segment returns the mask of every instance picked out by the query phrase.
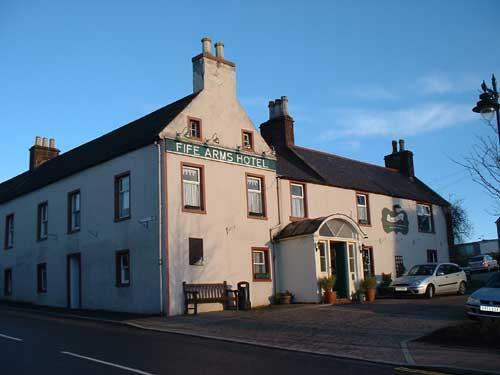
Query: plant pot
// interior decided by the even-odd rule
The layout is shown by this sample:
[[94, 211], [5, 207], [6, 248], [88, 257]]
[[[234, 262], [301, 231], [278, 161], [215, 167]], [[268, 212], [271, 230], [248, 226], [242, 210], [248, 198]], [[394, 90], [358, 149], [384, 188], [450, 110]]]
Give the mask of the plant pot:
[[281, 295], [279, 299], [279, 303], [282, 304], [290, 304], [291, 302], [291, 296], [289, 295]]
[[323, 296], [323, 300], [325, 304], [331, 304], [335, 303], [336, 299], [336, 292], [334, 291], [327, 291], [329, 292], [324, 292]]
[[366, 298], [367, 302], [374, 302], [375, 300], [376, 293], [376, 289], [374, 288], [370, 288], [366, 290]]

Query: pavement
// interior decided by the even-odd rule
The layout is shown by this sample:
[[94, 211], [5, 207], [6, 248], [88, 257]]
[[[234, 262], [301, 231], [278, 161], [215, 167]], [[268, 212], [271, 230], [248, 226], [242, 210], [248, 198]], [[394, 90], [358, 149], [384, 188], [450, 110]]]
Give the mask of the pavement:
[[240, 375], [269, 374], [303, 374], [307, 373], [322, 374], [371, 374], [375, 375], [415, 373], [414, 369], [381, 364], [296, 352], [201, 338], [190, 336], [136, 329], [119, 324], [102, 323], [94, 321], [60, 317], [60, 311], [52, 316], [47, 314], [47, 310], [42, 311], [13, 308], [0, 305], [0, 375], [21, 374], [69, 374], [73, 375], [130, 374], [150, 375], [169, 374], [236, 374]]
[[[396, 366], [421, 366], [439, 369], [445, 368], [453, 373], [471, 373], [479, 371], [497, 373], [500, 368], [500, 356], [498, 352], [432, 345], [412, 340], [446, 326], [463, 323], [465, 296], [439, 296], [431, 300], [416, 298], [378, 300], [373, 304], [327, 305], [300, 305], [278, 306], [248, 311], [224, 311], [200, 314], [196, 316], [156, 317], [132, 316], [125, 314], [116, 314], [116, 320], [110, 312], [101, 317], [105, 321], [153, 332], [174, 333], [195, 338], [216, 339], [228, 343], [250, 344], [261, 349], [284, 349], [298, 353], [315, 355], [319, 354], [333, 358], [348, 358], [352, 360], [371, 361]], [[86, 319], [100, 319], [98, 311], [89, 315], [84, 312], [78, 312]], [[56, 312], [60, 316], [64, 316], [64, 312]]]

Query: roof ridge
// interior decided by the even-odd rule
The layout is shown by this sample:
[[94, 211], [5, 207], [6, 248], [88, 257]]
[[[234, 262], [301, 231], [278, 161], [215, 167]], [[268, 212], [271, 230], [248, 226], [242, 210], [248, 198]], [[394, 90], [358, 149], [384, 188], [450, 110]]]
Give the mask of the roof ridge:
[[381, 168], [389, 171], [399, 173], [397, 169], [387, 167], [379, 165], [350, 158], [336, 154], [330, 153], [325, 151], [317, 150], [311, 148], [295, 145], [291, 147], [301, 149], [326, 155], [336, 157], [347, 160], [366, 165], [373, 167]]

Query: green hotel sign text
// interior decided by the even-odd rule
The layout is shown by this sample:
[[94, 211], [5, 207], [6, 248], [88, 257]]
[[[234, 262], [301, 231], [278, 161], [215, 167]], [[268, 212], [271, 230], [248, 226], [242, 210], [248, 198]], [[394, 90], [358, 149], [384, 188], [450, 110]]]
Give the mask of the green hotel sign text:
[[167, 151], [175, 153], [182, 154], [213, 160], [263, 169], [272, 170], [276, 170], [276, 160], [267, 158], [261, 156], [251, 155], [235, 151], [231, 151], [226, 149], [217, 148], [206, 145], [200, 145], [183, 142], [171, 139], [166, 139], [165, 142]]

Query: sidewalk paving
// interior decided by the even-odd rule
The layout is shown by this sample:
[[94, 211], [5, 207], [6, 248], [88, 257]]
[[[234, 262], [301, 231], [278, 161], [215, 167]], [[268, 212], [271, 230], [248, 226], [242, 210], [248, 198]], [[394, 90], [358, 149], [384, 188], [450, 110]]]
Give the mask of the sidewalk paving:
[[[429, 300], [415, 299], [393, 300], [379, 300], [373, 304], [327, 305], [300, 305], [276, 306], [248, 311], [225, 311], [206, 313], [197, 315], [168, 317], [148, 316], [130, 316], [118, 314], [114, 320], [113, 313], [104, 313], [103, 319], [143, 329], [192, 335], [278, 348], [403, 365], [409, 365], [463, 368], [500, 373], [500, 353], [492, 351], [446, 347], [411, 341], [435, 330], [464, 321], [463, 308], [465, 296], [451, 296]], [[100, 313], [92, 313], [90, 319], [100, 318]], [[89, 316], [80, 312], [79, 316]]]

